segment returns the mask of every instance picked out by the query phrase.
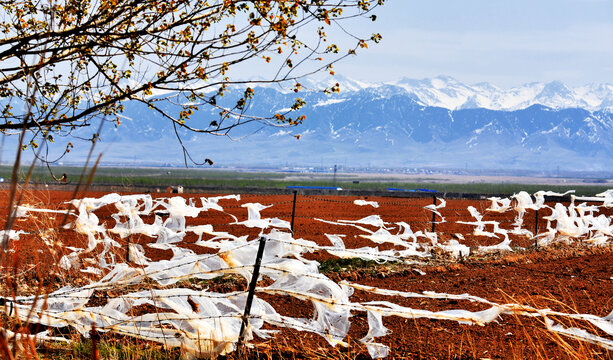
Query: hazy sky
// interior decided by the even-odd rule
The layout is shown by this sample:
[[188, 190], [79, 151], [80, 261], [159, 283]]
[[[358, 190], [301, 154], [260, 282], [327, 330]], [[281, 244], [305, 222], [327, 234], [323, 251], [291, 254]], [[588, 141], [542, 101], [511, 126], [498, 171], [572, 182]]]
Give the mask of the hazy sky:
[[352, 78], [374, 81], [381, 80], [393, 80], [401, 77], [418, 78], [449, 75], [461, 81], [471, 83], [486, 81], [502, 87], [508, 87], [530, 82], [542, 82], [559, 80], [570, 85], [580, 85], [593, 82], [613, 83], [613, 0], [387, 0], [385, 6], [376, 11], [379, 20], [373, 23], [361, 22], [356, 28], [372, 32], [377, 31], [383, 35], [383, 41], [360, 55], [337, 66], [338, 72]]

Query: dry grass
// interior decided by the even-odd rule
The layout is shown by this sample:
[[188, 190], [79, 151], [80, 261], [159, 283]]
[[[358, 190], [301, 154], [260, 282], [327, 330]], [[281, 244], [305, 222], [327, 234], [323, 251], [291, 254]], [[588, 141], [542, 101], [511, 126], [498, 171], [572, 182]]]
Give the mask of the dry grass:
[[[613, 354], [600, 346], [573, 339], [548, 329], [544, 318], [531, 318], [514, 314], [511, 319], [517, 330], [521, 331], [524, 346], [515, 346], [511, 343], [512, 349], [510, 359], [564, 359], [587, 360], [601, 360], [613, 358]], [[579, 314], [578, 308], [573, 295], [565, 289], [559, 289], [563, 295], [562, 301], [549, 292], [542, 295], [521, 296], [521, 300], [505, 294], [508, 303], [519, 303], [536, 308], [550, 308], [570, 314]], [[579, 321], [567, 318], [556, 317], [552, 320], [566, 328], [580, 328], [597, 335], [600, 330], [587, 321]], [[584, 312], [595, 313], [599, 310], [594, 302], [590, 298], [587, 304], [583, 303]]]

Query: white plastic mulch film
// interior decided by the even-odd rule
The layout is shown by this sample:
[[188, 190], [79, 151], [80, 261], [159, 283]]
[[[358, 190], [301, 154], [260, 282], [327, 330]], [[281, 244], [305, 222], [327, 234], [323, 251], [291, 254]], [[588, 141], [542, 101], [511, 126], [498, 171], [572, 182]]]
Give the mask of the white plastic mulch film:
[[[387, 223], [378, 214], [355, 220], [315, 220], [355, 228], [362, 232], [360, 236], [373, 242], [373, 246], [354, 249], [346, 248], [342, 234], [325, 234], [332, 245], [322, 246], [312, 241], [293, 237], [288, 221], [262, 216], [261, 211], [273, 205], [246, 203], [241, 205], [247, 213], [247, 220], [239, 222], [232, 214], [230, 225], [259, 229], [261, 234], [253, 238], [235, 236], [209, 225], [186, 226], [186, 218], [194, 218], [207, 211], [224, 212], [219, 200], [240, 202], [240, 195], [191, 199], [179, 197], [154, 199], [149, 195], [127, 195], [109, 194], [100, 198], [73, 199], [66, 227], [87, 237], [86, 248], [74, 248], [60, 260], [60, 268], [87, 273], [92, 282], [83, 286], [66, 286], [49, 293], [46, 297], [24, 296], [3, 299], [6, 314], [49, 327], [70, 327], [87, 337], [94, 324], [98, 331], [115, 333], [152, 341], [198, 354], [225, 354], [236, 349], [247, 296], [247, 291], [223, 293], [185, 287], [185, 280], [213, 279], [226, 274], [235, 274], [250, 282], [260, 237], [265, 237], [266, 243], [260, 270], [268, 285], [257, 287], [245, 333], [247, 345], [255, 337], [268, 338], [283, 327], [322, 335], [332, 346], [347, 346], [346, 337], [351, 325], [351, 313], [364, 312], [368, 320], [368, 329], [361, 340], [373, 358], [387, 357], [394, 350], [376, 341], [388, 333], [382, 321], [385, 316], [440, 319], [479, 325], [495, 322], [502, 313], [542, 318], [551, 331], [613, 350], [613, 340], [577, 328], [565, 327], [551, 319], [563, 318], [586, 321], [613, 337], [613, 313], [605, 317], [583, 314], [562, 313], [515, 304], [500, 304], [467, 294], [415, 293], [370, 287], [345, 281], [335, 282], [318, 271], [318, 262], [304, 258], [306, 252], [323, 251], [340, 258], [359, 258], [367, 260], [409, 262], [430, 257], [433, 251], [446, 252], [455, 257], [467, 257], [472, 253], [511, 251], [509, 234], [526, 235], [543, 245], [580, 238], [586, 243], [595, 245], [610, 244], [613, 233], [610, 216], [598, 215], [600, 207], [613, 207], [613, 190], [588, 198], [573, 197], [569, 205], [545, 205], [544, 196], [561, 195], [550, 192], [537, 192], [533, 197], [524, 192], [505, 198], [491, 198], [490, 212], [515, 212], [515, 220], [509, 229], [494, 221], [483, 221], [483, 214], [473, 207], [466, 209], [475, 221], [457, 221], [474, 226], [474, 236], [487, 236], [500, 239], [498, 245], [470, 248], [456, 240], [439, 241], [436, 233], [412, 230], [407, 222]], [[386, 300], [386, 296], [465, 300], [482, 304], [487, 310], [472, 312], [461, 308], [435, 312], [405, 307]], [[157, 261], [149, 260], [142, 245], [129, 243], [129, 263], [112, 254], [111, 248], [121, 246], [112, 238], [136, 236], [151, 237], [148, 247], [172, 251], [170, 258]], [[279, 295], [292, 297], [313, 305], [313, 318], [299, 318], [281, 315], [275, 310], [274, 301], [263, 301], [262, 293], [267, 300]], [[534, 234], [521, 225], [527, 209], [537, 210], [551, 208], [545, 232]], [[18, 217], [35, 217], [45, 212], [67, 213], [63, 211], [22, 206], [18, 210]], [[376, 294], [383, 300], [370, 302], [352, 301], [352, 294], [355, 289]], [[199, 238], [194, 244], [207, 249], [206, 254], [200, 254], [183, 246], [183, 240], [190, 232]], [[425, 208], [434, 213], [437, 222], [445, 222], [442, 212], [446, 204], [442, 198]], [[101, 223], [95, 212], [102, 207], [114, 209], [114, 224]], [[49, 331], [39, 334], [38, 340], [68, 340], [61, 337], [48, 336]], [[355, 201], [353, 205], [377, 208], [378, 204], [372, 201]], [[18, 241], [22, 231], [8, 233], [8, 241]], [[395, 249], [380, 251], [375, 244], [393, 244]], [[142, 217], [154, 218], [148, 224]], [[583, 201], [598, 202], [588, 206]]]

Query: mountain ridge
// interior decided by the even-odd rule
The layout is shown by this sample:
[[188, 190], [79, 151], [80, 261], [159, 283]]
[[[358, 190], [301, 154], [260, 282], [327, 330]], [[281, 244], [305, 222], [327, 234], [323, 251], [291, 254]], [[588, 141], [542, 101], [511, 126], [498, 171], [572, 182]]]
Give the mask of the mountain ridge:
[[[581, 108], [593, 111], [604, 110], [613, 111], [613, 85], [606, 83], [595, 83], [572, 87], [566, 85], [559, 81], [553, 81], [546, 83], [534, 82], [504, 89], [486, 82], [477, 83], [472, 85], [461, 82], [450, 76], [439, 75], [433, 78], [416, 79], [404, 78], [399, 80], [375, 83], [365, 83], [342, 77], [338, 78], [342, 89], [346, 89], [350, 92], [368, 88], [388, 86], [404, 89], [407, 93], [415, 95], [421, 105], [428, 106], [437, 106], [452, 110], [458, 110], [464, 108], [486, 108], [492, 110], [504, 110], [509, 111], [522, 109], [537, 104], [557, 109], [570, 108]], [[333, 80], [327, 80], [330, 84]]]
[[[527, 84], [525, 88], [502, 90], [490, 84], [465, 85], [448, 76], [425, 80], [400, 79], [401, 86], [389, 83], [369, 84], [335, 76], [331, 81], [339, 81], [342, 91], [325, 95], [322, 91], [307, 90], [297, 93], [276, 87], [254, 87], [255, 95], [246, 112], [269, 117], [293, 104], [297, 96], [305, 99], [306, 105], [297, 113], [307, 115], [301, 126], [280, 129], [256, 123], [238, 127], [229, 134], [234, 138], [245, 138], [241, 141], [233, 141], [225, 137], [203, 136], [179, 129], [178, 134], [193, 158], [199, 161], [209, 158], [219, 164], [231, 165], [242, 164], [262, 165], [339, 163], [357, 167], [369, 167], [372, 163], [379, 167], [433, 167], [487, 169], [551, 169], [601, 171], [613, 168], [613, 159], [609, 156], [613, 151], [613, 112], [609, 106], [599, 109], [586, 103], [613, 104], [613, 94], [609, 100], [610, 84], [592, 85], [593, 92], [569, 87], [559, 82]], [[122, 117], [122, 123], [119, 127], [104, 126], [99, 147], [105, 151], [103, 162], [133, 164], [182, 164], [184, 156], [173, 126], [159, 114], [136, 102], [127, 102]], [[194, 127], [205, 127], [218, 117], [218, 109], [203, 106], [187, 121]], [[505, 92], [520, 96], [523, 101], [498, 98], [483, 100], [484, 93]], [[231, 105], [241, 91], [231, 91], [217, 102], [221, 105]], [[481, 105], [485, 103], [525, 104], [507, 109], [491, 109]], [[310, 80], [304, 84], [305, 90], [330, 85], [323, 81]], [[71, 152], [71, 157], [85, 157], [89, 146], [85, 145]], [[178, 113], [179, 109], [167, 104], [169, 111]], [[599, 91], [602, 96], [597, 98], [594, 94]], [[584, 101], [575, 94], [582, 94]]]

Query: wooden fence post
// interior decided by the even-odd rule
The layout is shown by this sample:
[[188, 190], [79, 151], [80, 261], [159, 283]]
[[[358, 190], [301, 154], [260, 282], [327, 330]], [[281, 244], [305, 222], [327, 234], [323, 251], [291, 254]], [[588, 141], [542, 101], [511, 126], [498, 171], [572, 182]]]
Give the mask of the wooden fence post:
[[293, 195], [294, 193], [293, 202], [292, 212], [291, 221], [291, 227], [292, 235], [294, 232], [294, 226], [295, 214], [296, 206], [297, 190], [294, 190]]
[[539, 213], [538, 209], [536, 209], [535, 214], [535, 225], [534, 229], [535, 245], [534, 243], [535, 248], [538, 247], [538, 239], [537, 241], [538, 229]]
[[[432, 219], [431, 232], [435, 233], [435, 224], [436, 216], [434, 208], [432, 214]], [[433, 195], [433, 205], [436, 206], [436, 199], [437, 201], [436, 195]]]

